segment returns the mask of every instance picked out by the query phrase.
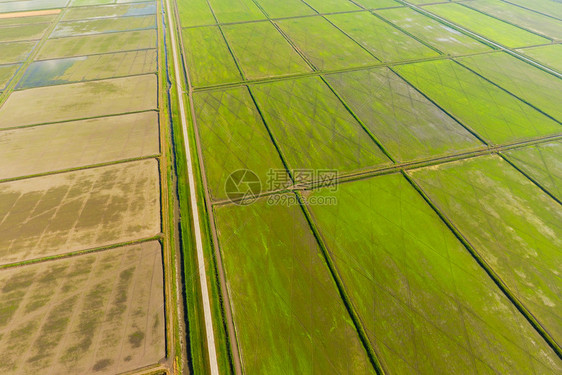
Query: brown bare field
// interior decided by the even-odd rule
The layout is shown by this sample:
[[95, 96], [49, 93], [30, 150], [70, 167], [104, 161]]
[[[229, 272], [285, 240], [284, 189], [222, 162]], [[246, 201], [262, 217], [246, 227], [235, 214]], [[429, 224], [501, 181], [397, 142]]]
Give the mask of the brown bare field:
[[156, 363], [165, 356], [163, 289], [163, 275], [160, 243], [153, 241], [101, 252], [8, 269], [0, 270], [0, 372], [4, 374], [82, 374], [86, 373], [107, 374], [120, 373]]
[[0, 128], [7, 128], [20, 126], [73, 120], [154, 109], [157, 107], [157, 78], [154, 74], [105, 80], [37, 88], [14, 92], [0, 109]]
[[0, 19], [11, 18], [31, 17], [32, 16], [54, 15], [61, 13], [61, 9], [52, 9], [50, 10], [26, 11], [22, 12], [4, 13], [0, 14]]
[[0, 179], [5, 179], [54, 171], [145, 156], [159, 154], [159, 139], [158, 114], [153, 111], [135, 114], [107, 117], [4, 131], [0, 132], [0, 161]]
[[154, 236], [160, 232], [159, 178], [157, 162], [153, 159], [145, 160], [71, 172], [1, 183], [0, 188], [0, 264], [17, 262], [119, 243]]

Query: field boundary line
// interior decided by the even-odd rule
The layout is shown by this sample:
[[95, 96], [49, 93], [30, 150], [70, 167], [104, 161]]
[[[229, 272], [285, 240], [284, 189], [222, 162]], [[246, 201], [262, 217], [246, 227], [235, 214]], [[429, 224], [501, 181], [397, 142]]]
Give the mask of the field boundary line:
[[305, 202], [300, 192], [295, 192], [300, 206], [303, 213], [315, 238], [325, 260], [333, 280], [335, 283], [343, 303], [353, 322], [358, 336], [366, 352], [369, 359], [377, 374], [384, 375], [386, 372], [380, 359], [375, 345], [370, 341], [362, 321], [350, 296], [348, 295], [346, 287], [336, 266], [331, 253], [314, 219], [309, 207]]
[[525, 318], [528, 322], [548, 344], [558, 357], [562, 359], [562, 350], [560, 346], [542, 325], [539, 321], [515, 295], [506, 283], [485, 260], [449, 217], [444, 212], [430, 197], [420, 185], [416, 182], [414, 178], [404, 171], [402, 174], [410, 184], [420, 195], [454, 234], [464, 246], [481, 267], [516, 308]]
[[505, 23], [522, 30], [538, 36], [549, 40], [553, 42], [557, 40], [552, 37], [541, 33], [527, 28], [521, 25], [516, 24], [509, 20], [503, 19], [495, 15], [486, 13], [486, 12], [476, 8], [470, 6], [463, 2], [458, 2], [457, 4], [481, 14], [489, 17], [501, 22]]
[[536, 179], [532, 177], [518, 166], [516, 162], [511, 161], [509, 157], [506, 155], [502, 153], [498, 153], [498, 154], [501, 158], [515, 169], [529, 180], [551, 198], [559, 204], [562, 205], [562, 201], [541, 184]]
[[[75, 55], [71, 56], [55, 57], [40, 59], [36, 59], [32, 62], [39, 62], [57, 60], [76, 58], [85, 57], [105, 55], [122, 53], [133, 52], [153, 50], [157, 49], [157, 45], [153, 47], [150, 47], [134, 49], [128, 49], [115, 51], [84, 54]], [[60, 39], [62, 38], [57, 38]]]
[[[517, 149], [548, 142], [562, 141], [562, 134], [552, 136], [548, 136], [510, 144], [486, 147], [481, 147], [477, 149], [460, 153], [440, 156], [433, 158], [403, 162], [388, 166], [378, 166], [358, 171], [353, 171], [339, 176], [336, 181], [337, 184], [347, 183], [400, 172], [438, 165], [445, 164], [456, 161], [494, 154], [506, 150]], [[308, 181], [286, 188], [275, 190], [261, 192], [257, 197], [264, 197], [291, 192], [299, 190], [305, 191], [316, 190], [321, 187], [318, 181]], [[233, 204], [239, 200], [222, 199], [212, 202], [213, 206], [221, 206]]]
[[56, 8], [61, 10], [50, 22], [50, 26], [46, 28], [40, 39], [30, 40], [29, 42], [35, 41], [35, 44], [29, 53], [23, 61], [19, 62], [21, 64], [16, 73], [12, 77], [9, 82], [0, 95], [0, 110], [8, 99], [17, 84], [21, 79], [26, 71], [47, 41], [54, 30], [65, 13], [71, 1], [72, 0], [68, 0], [65, 6], [61, 8]]
[[509, 1], [505, 0], [500, 0], [501, 2], [509, 4], [515, 7], [517, 7], [521, 9], [524, 9], [533, 13], [538, 14], [557, 20], [562, 21], [562, 19], [548, 14], [541, 11], [525, 7], [525, 6], [519, 4], [513, 3]]
[[471, 36], [472, 37], [478, 40], [494, 47], [502, 51], [504, 51], [533, 65], [549, 72], [557, 77], [562, 78], [562, 74], [528, 58], [522, 54], [518, 52], [493, 41], [477, 33], [473, 32], [468, 29], [445, 18], [432, 13], [420, 7], [403, 0], [395, 0], [417, 11], [446, 25]]
[[0, 179], [0, 184], [16, 181], [61, 174], [84, 170], [94, 169], [97, 168], [123, 164], [131, 163], [139, 161], [148, 160], [152, 159], [157, 160], [162, 156], [162, 152], [158, 154], [154, 154], [143, 156], [118, 160], [86, 165], [51, 171], [21, 176], [10, 178], [6, 178]]
[[127, 246], [140, 244], [153, 241], [159, 241], [161, 244], [162, 237], [162, 233], [161, 233], [154, 236], [122, 242], [95, 247], [72, 251], [67, 253], [60, 254], [44, 257], [30, 259], [22, 261], [0, 264], [0, 271], [7, 269], [22, 267], [34, 264], [54, 261], [62, 259], [71, 258], [77, 256], [101, 252], [118, 248]]
[[[49, 40], [58, 40], [77, 37], [77, 38], [90, 36], [103, 35], [117, 34], [125, 32], [131, 32], [149, 30], [157, 30], [157, 26], [152, 26], [150, 27], [146, 27], [138, 28], [123, 30], [112, 31], [94, 32], [83, 34], [74, 34], [70, 36], [58, 36], [49, 38]], [[155, 15], [150, 15], [151, 18]], [[74, 21], [70, 21], [68, 22], [72, 22]]]
[[191, 213], [194, 232], [199, 274], [199, 281], [201, 290], [205, 330], [207, 342], [207, 352], [211, 375], [219, 375], [219, 371], [211, 310], [209, 293], [203, 247], [202, 232], [199, 213], [197, 193], [193, 168], [191, 149], [189, 141], [189, 136], [187, 127], [188, 123], [183, 95], [182, 84], [180, 73], [181, 66], [177, 51], [176, 30], [172, 17], [173, 10], [170, 4], [170, 0], [165, 0], [170, 34], [170, 43], [174, 67], [174, 74], [176, 91], [178, 98], [180, 119], [184, 143], [184, 148], [186, 159], [186, 165], [188, 177]]
[[154, 112], [159, 113], [159, 108], [153, 108], [151, 109], [147, 109], [136, 111], [121, 113], [117, 113], [88, 117], [66, 120], [50, 122], [41, 123], [25, 125], [13, 126], [15, 127], [0, 128], [0, 132], [22, 129], [31, 128], [41, 126], [47, 126], [75, 122], [87, 120], [100, 119], [108, 117], [114, 117], [127, 115], [138, 114], [149, 112]]
[[489, 78], [481, 74], [465, 64], [455, 59], [451, 60], [484, 80], [522, 102], [526, 104], [540, 113], [561, 125], [562, 125], [562, 122], [550, 114], [516, 94], [512, 92], [508, 89], [493, 81], [492, 78]]
[[[369, 64], [338, 69], [328, 70], [317, 70], [310, 72], [298, 73], [260, 78], [244, 81], [221, 83], [216, 84], [199, 86], [194, 88], [194, 92], [209, 91], [239, 87], [245, 85], [250, 85], [281, 81], [307, 77], [311, 76], [326, 75], [366, 70], [386, 67], [390, 68], [390, 67], [417, 63], [435, 61], [439, 61], [459, 57], [466, 57], [478, 55], [498, 53], [498, 50], [491, 50], [458, 55], [454, 56], [442, 55], [424, 58], [383, 63]], [[547, 46], [551, 44], [547, 44], [545, 45], [538, 45], [541, 46]]]

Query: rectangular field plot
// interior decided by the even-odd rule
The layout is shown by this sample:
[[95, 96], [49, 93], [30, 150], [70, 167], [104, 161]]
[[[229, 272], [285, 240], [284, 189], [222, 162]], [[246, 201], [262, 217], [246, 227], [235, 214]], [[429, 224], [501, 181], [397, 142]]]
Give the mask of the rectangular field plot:
[[155, 159], [139, 161], [9, 182], [0, 183], [0, 232], [0, 264], [10, 263], [51, 256], [154, 236], [160, 232], [159, 182], [158, 167]]
[[[337, 192], [322, 190], [313, 194], [317, 199], [332, 197], [337, 199], [338, 205], [319, 205], [311, 207], [313, 217], [330, 253], [351, 300], [357, 311], [373, 346], [388, 374], [457, 374], [490, 373], [522, 375], [537, 373], [554, 375], [562, 370], [562, 362], [474, 259], [467, 250], [403, 176], [394, 174], [339, 185]], [[473, 218], [463, 214], [468, 221]], [[500, 194], [496, 199], [504, 199]]]
[[256, 0], [259, 4], [271, 18], [293, 17], [298, 16], [311, 15], [316, 13], [313, 9], [300, 0], [285, 0], [281, 2], [277, 0]]
[[501, 52], [499, 53], [478, 55], [460, 58], [457, 60], [462, 64], [498, 85], [521, 98], [542, 111], [560, 121], [562, 121], [562, 109], [560, 105], [560, 100], [562, 97], [562, 80], [555, 76], [533, 66], [506, 53]]
[[294, 169], [335, 169], [342, 173], [390, 163], [389, 159], [385, 156], [368, 134], [320, 78], [312, 77], [307, 78], [250, 86], [257, 100], [258, 106], [265, 120], [290, 167]]
[[305, 2], [315, 9], [319, 13], [341, 12], [348, 11], [360, 10], [361, 8], [354, 4], [350, 1], [344, 0], [306, 0]]
[[17, 65], [6, 65], [0, 66], [0, 92], [4, 90], [4, 89], [11, 79], [17, 70], [19, 66], [19, 64], [15, 64]]
[[325, 261], [305, 218], [298, 206], [268, 205], [264, 199], [249, 206], [227, 206], [216, 209], [216, 218], [221, 248], [243, 367], [246, 374], [375, 374], [374, 370], [335, 285]]
[[522, 49], [517, 52], [519, 52], [544, 65], [551, 68], [562, 72], [562, 44], [554, 44], [551, 45], [536, 47]]
[[156, 48], [157, 44], [157, 34], [156, 30], [141, 30], [135, 31], [83, 36], [53, 39], [49, 39], [43, 46], [36, 59], [41, 60], [80, 56], [86, 55], [110, 53], [135, 50]]
[[209, 7], [207, 0], [182, 0], [177, 2], [178, 9], [181, 26], [184, 27], [208, 25], [216, 24], [216, 21], [210, 8]]
[[460, 125], [387, 68], [377, 68], [372, 70], [327, 75], [326, 79], [335, 90], [382, 144], [392, 157], [400, 161], [406, 161], [449, 154], [469, 149], [473, 149], [484, 146], [480, 142]]
[[54, 171], [145, 156], [155, 155], [159, 153], [158, 117], [156, 112], [151, 111], [137, 114], [101, 118], [4, 131], [0, 132], [0, 160], [4, 161], [0, 166], [0, 179], [5, 179]]
[[400, 7], [403, 5], [402, 4], [394, 0], [355, 0], [354, 2], [367, 9], [376, 9], [394, 7]]
[[9, 14], [0, 15], [0, 27], [4, 26], [17, 25], [26, 25], [38, 23], [49, 23], [56, 18], [56, 14], [48, 15], [40, 15], [32, 16], [28, 15], [22, 16], [15, 16], [13, 17]]
[[157, 108], [157, 80], [156, 75], [147, 75], [71, 84], [37, 88], [13, 92], [0, 111], [0, 128], [6, 128], [79, 119], [147, 110]]
[[234, 60], [218, 27], [214, 26], [206, 27], [183, 29], [182, 33], [183, 37], [183, 45], [185, 49], [185, 59], [190, 71], [189, 72], [194, 86], [201, 86], [241, 81], [242, 78]]
[[378, 14], [396, 25], [402, 29], [423, 40], [444, 53], [453, 55], [482, 52], [491, 48], [468, 36], [437, 21], [423, 15], [410, 8], [396, 8], [377, 11]]
[[448, 60], [427, 62], [398, 66], [394, 68], [398, 73], [428, 96], [440, 106], [487, 141], [496, 144], [503, 144], [546, 135], [559, 134], [562, 129], [562, 125], [544, 115], [533, 108], [456, 63]]
[[39, 24], [19, 25], [0, 27], [0, 42], [12, 42], [16, 41], [37, 40], [41, 38], [47, 29], [50, 25], [47, 23], [41, 23]]
[[91, 254], [8, 269], [0, 271], [0, 310], [2, 314], [0, 321], [0, 371], [5, 374], [43, 374], [48, 375], [77, 373], [113, 374], [131, 370], [157, 363], [165, 356], [165, 332], [162, 259], [159, 242], [154, 241]]
[[545, 143], [504, 152], [508, 159], [526, 174], [536, 181], [546, 190], [560, 200], [562, 200], [562, 140], [557, 142]]
[[456, 162], [418, 170], [412, 174], [429, 196], [451, 220], [474, 247], [480, 255], [507, 285], [511, 291], [528, 309], [557, 342], [562, 341], [562, 312], [561, 308], [562, 285], [560, 280], [562, 239], [562, 211], [558, 203], [498, 156], [490, 156]]
[[464, 3], [468, 6], [481, 12], [508, 22], [553, 39], [562, 39], [562, 22], [551, 17], [545, 16], [499, 0], [477, 0]]
[[531, 1], [525, 0], [509, 0], [510, 3], [518, 5], [523, 8], [531, 9], [531, 10], [561, 19], [562, 19], [562, 9], [557, 1], [547, 0], [535, 0]]
[[143, 3], [113, 5], [90, 7], [81, 7], [69, 9], [63, 16], [62, 21], [69, 21], [108, 17], [142, 16], [156, 14], [156, 2], [141, 2]]
[[27, 41], [24, 42], [0, 43], [0, 64], [10, 64], [24, 61], [29, 54], [33, 49], [36, 44], [36, 41]]
[[262, 183], [264, 190], [269, 169], [283, 170], [284, 167], [264, 124], [246, 88], [236, 88], [231, 90], [196, 93], [194, 98], [197, 124], [201, 141], [201, 147], [211, 196], [216, 199], [226, 199], [225, 190], [228, 176], [236, 171], [246, 169], [250, 170], [257, 175]]
[[24, 0], [20, 1], [16, 1], [4, 2], [0, 3], [0, 13], [16, 12], [33, 11], [51, 9], [60, 8], [64, 8], [68, 1], [69, 0]]
[[237, 59], [246, 78], [252, 79], [308, 72], [312, 70], [287, 41], [270, 22], [253, 23], [232, 25], [223, 26], [223, 31], [229, 45]]
[[148, 16], [128, 17], [122, 17], [98, 19], [79, 21], [59, 22], [50, 37], [51, 38], [86, 35], [104, 33], [135, 30], [152, 29], [156, 28], [156, 18], [153, 14]]
[[459, 4], [439, 4], [425, 7], [425, 9], [452, 22], [493, 41], [502, 44], [507, 47], [512, 48], [548, 43], [551, 41], [546, 38], [512, 25]]
[[99, 55], [83, 56], [63, 59], [36, 61], [30, 65], [24, 75], [18, 83], [17, 88], [21, 89], [79, 82], [83, 81], [103, 79], [156, 72], [157, 68], [157, 51], [155, 50], [145, 50]]
[[290, 38], [308, 59], [320, 70], [328, 70], [346, 68], [357, 66], [362, 66], [377, 63], [377, 60], [355, 42], [324, 19], [320, 17], [307, 17], [276, 21], [279, 26]]
[[241, 22], [248, 21], [263, 20], [267, 18], [256, 5], [252, 0], [209, 0], [209, 3], [212, 8], [219, 23]]
[[369, 51], [380, 60], [384, 62], [409, 60], [439, 56], [439, 53], [433, 50], [384, 21], [370, 13], [362, 12], [361, 13], [341, 14], [327, 16], [327, 19], [332, 22], [339, 28]]

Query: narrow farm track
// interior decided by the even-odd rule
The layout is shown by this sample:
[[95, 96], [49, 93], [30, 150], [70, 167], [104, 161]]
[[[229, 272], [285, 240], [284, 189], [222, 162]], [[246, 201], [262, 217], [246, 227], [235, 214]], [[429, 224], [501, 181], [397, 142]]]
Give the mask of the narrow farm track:
[[173, 9], [170, 4], [170, 0], [166, 0], [166, 6], [168, 23], [170, 27], [170, 42], [174, 67], [174, 74], [176, 91], [179, 101], [180, 119], [182, 127], [186, 160], [186, 164], [190, 194], [190, 203], [194, 232], [195, 243], [197, 255], [200, 285], [202, 298], [205, 330], [207, 342], [207, 351], [211, 375], [219, 375], [219, 369], [218, 365], [214, 332], [209, 293], [203, 248], [202, 231], [198, 206], [196, 183], [193, 169], [192, 154], [191, 148], [189, 142], [188, 121], [183, 96], [181, 75], [179, 70], [182, 65], [179, 59], [177, 49], [176, 31], [172, 17]]

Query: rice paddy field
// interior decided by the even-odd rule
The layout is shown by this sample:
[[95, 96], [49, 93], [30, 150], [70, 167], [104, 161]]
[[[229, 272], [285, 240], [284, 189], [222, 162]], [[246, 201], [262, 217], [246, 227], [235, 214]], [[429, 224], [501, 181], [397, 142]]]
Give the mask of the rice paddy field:
[[551, 0], [0, 0], [0, 374], [209, 374], [213, 375], [310, 374], [514, 374], [562, 374], [562, 3]]
[[[562, 212], [562, 136], [560, 42], [562, 4], [552, 0], [534, 2], [494, 0], [435, 1], [369, 0], [357, 1], [177, 0], [177, 14], [186, 99], [200, 179], [203, 219], [206, 223], [208, 269], [212, 270], [210, 296], [221, 301], [213, 316], [220, 374], [556, 374], [562, 372], [561, 332]], [[337, 171], [337, 178], [326, 186], [321, 173]], [[212, 360], [204, 358], [201, 365], [209, 371]]]
[[167, 145], [162, 143], [169, 125], [161, 101], [162, 66], [156, 1], [115, 5], [111, 1], [28, 0], [30, 1], [0, 1], [0, 374], [72, 374], [165, 373], [172, 366], [175, 350], [169, 337], [174, 337], [173, 295], [169, 292], [172, 268], [165, 196], [167, 189]]

